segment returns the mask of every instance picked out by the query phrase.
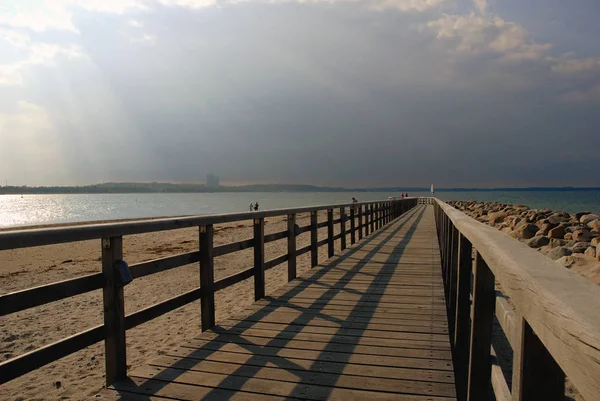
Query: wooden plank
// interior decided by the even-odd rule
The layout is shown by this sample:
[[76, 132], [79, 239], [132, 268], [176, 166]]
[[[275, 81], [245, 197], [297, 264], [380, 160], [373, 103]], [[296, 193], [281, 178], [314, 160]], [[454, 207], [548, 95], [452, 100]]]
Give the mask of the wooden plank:
[[333, 213], [333, 209], [328, 209], [327, 212], [327, 236], [328, 254], [328, 258], [329, 258], [333, 257], [334, 253], [334, 230]]
[[356, 241], [356, 216], [355, 211], [356, 213], [355, 207], [351, 207], [350, 210], [350, 233], [351, 237], [350, 241], [352, 246]]
[[219, 291], [230, 286], [238, 283], [255, 275], [255, 268], [251, 267], [244, 270], [238, 273], [233, 274], [222, 279], [221, 279], [214, 283], [214, 292]]
[[[197, 300], [201, 298], [203, 290], [201, 288], [197, 288], [153, 305], [130, 314], [125, 317], [125, 324], [126, 330], [128, 330], [165, 314]], [[207, 328], [214, 326], [214, 322], [213, 325]]]
[[233, 243], [225, 244], [220, 246], [214, 247], [213, 252], [213, 257], [216, 257], [232, 253], [246, 249], [254, 246], [254, 239], [252, 238], [246, 240], [240, 241]]
[[132, 376], [128, 381], [115, 384], [108, 392], [119, 394], [115, 400], [126, 401], [173, 400], [173, 399], [190, 401], [207, 400], [254, 401], [276, 401], [295, 400], [294, 398], [280, 397], [249, 392], [221, 389], [196, 385], [198, 384], [185, 384], [170, 382], [165, 388], [165, 381]]
[[286, 262], [289, 258], [288, 254], [283, 254], [271, 260], [267, 261], [264, 265], [264, 269], [267, 270], [271, 269], [281, 264]]
[[212, 330], [218, 332], [224, 331], [236, 333], [241, 332], [247, 329], [258, 330], [264, 330], [282, 332], [307, 333], [334, 334], [349, 336], [375, 338], [395, 339], [418, 340], [427, 340], [439, 343], [448, 343], [448, 337], [442, 334], [422, 333], [400, 332], [382, 332], [370, 330], [353, 329], [349, 329], [337, 327], [324, 327], [309, 325], [305, 326], [280, 324], [281, 323], [253, 322], [245, 321], [225, 320]]
[[536, 400], [561, 401], [565, 400], [565, 374], [545, 347], [524, 318], [519, 315], [513, 357], [513, 388], [512, 401], [532, 401]]
[[36, 287], [28, 289], [0, 295], [0, 316], [2, 316], [70, 297], [102, 288], [104, 283], [104, 278], [102, 272], [88, 275]]
[[342, 373], [355, 376], [410, 380], [415, 379], [417, 374], [419, 380], [425, 382], [434, 382], [454, 384], [452, 377], [447, 371], [443, 371], [424, 369], [418, 371], [408, 368], [383, 366], [353, 363], [344, 363], [295, 358], [286, 358], [276, 355], [267, 356], [218, 351], [210, 353], [206, 351], [200, 351], [199, 355], [193, 354], [188, 357], [184, 357], [165, 355], [154, 360], [149, 364], [161, 366], [175, 366], [180, 360], [189, 363], [211, 361], [231, 364], [260, 367], [269, 365], [282, 366], [289, 366], [289, 370], [302, 369], [328, 373]]
[[318, 248], [317, 241], [318, 243], [317, 220], [317, 213], [312, 211], [310, 216], [311, 226], [311, 235], [310, 239], [311, 251], [311, 267], [318, 265]]
[[289, 258], [288, 259], [288, 281], [291, 281], [295, 279], [297, 275], [296, 246], [296, 234], [295, 230], [296, 222], [296, 214], [290, 214], [287, 219], [288, 239], [287, 249]]
[[470, 329], [470, 300], [472, 265], [472, 247], [470, 242], [460, 233], [459, 238], [457, 282], [456, 300], [455, 325], [453, 334], [455, 369], [455, 374], [457, 382], [457, 395], [459, 400], [466, 400], [468, 380], [468, 372]]
[[259, 218], [253, 220], [254, 238], [254, 288], [255, 300], [262, 299], [265, 295], [265, 275], [264, 246], [264, 218]]
[[517, 320], [516, 316], [514, 312], [504, 297], [500, 295], [497, 295], [496, 300], [496, 304], [495, 311], [497, 319], [500, 325], [503, 330], [506, 337], [511, 345], [512, 346], [517, 343], [515, 339], [518, 335]]
[[104, 322], [105, 336], [105, 348], [106, 384], [109, 385], [118, 380], [122, 380], [126, 378], [126, 346], [125, 335], [126, 331], [125, 320], [123, 292], [123, 287], [119, 285], [118, 273], [115, 267], [115, 263], [122, 260], [122, 237], [111, 237], [107, 238], [103, 238], [101, 243], [102, 257], [102, 270], [105, 280], [105, 284], [103, 290]]
[[341, 244], [340, 246], [342, 251], [346, 249], [346, 222], [345, 220], [346, 216], [345, 212], [345, 208], [340, 208], [340, 212], [339, 210], [340, 216], [340, 234]]
[[358, 232], [358, 239], [359, 241], [363, 239], [363, 226], [364, 228], [363, 219], [363, 207], [364, 206], [360, 205], [358, 207], [358, 228], [357, 226]]
[[275, 241], [289, 237], [288, 236], [288, 230], [284, 230], [286, 231], [277, 232], [277, 233], [266, 234], [264, 238], [265, 243], [267, 243]]
[[213, 243], [214, 230], [212, 225], [200, 226], [199, 233], [200, 270], [201, 304], [201, 330], [205, 331], [211, 328], [215, 325], [214, 274]]
[[285, 339], [297, 341], [303, 341], [318, 342], [332, 344], [345, 344], [360, 345], [380, 347], [406, 348], [428, 350], [448, 350], [448, 344], [444, 341], [438, 342], [425, 339], [402, 339], [380, 338], [373, 338], [361, 336], [349, 336], [336, 333], [330, 334], [313, 332], [307, 333], [296, 331], [284, 331], [246, 328], [248, 329], [230, 330], [224, 330], [220, 328], [214, 331], [213, 336], [208, 335], [200, 337], [203, 340], [212, 340], [219, 339], [226, 342], [233, 342], [228, 339], [237, 338], [246, 339], [251, 342], [255, 338], [270, 338]]
[[149, 275], [168, 270], [190, 264], [199, 262], [200, 254], [197, 250], [192, 252], [184, 253], [172, 256], [147, 261], [136, 264], [130, 266], [131, 274], [133, 279], [140, 278]]
[[266, 379], [279, 382], [300, 383], [311, 383], [322, 384], [335, 383], [336, 388], [361, 389], [375, 391], [385, 390], [384, 392], [454, 397], [454, 384], [446, 383], [433, 383], [425, 381], [420, 381], [415, 378], [410, 379], [392, 378], [381, 378], [369, 376], [365, 376], [361, 373], [357, 375], [350, 375], [343, 372], [327, 372], [299, 369], [291, 366], [286, 369], [271, 367], [250, 368], [245, 364], [236, 364], [211, 361], [201, 361], [189, 358], [176, 360], [174, 358], [164, 357], [152, 362], [151, 366], [167, 369], [178, 369], [186, 371], [200, 372], [221, 375]]
[[2, 362], [0, 362], [0, 384], [3, 384], [11, 380], [55, 361], [58, 359], [71, 354], [103, 340], [105, 331], [104, 325], [100, 325], [92, 328], [26, 353]]
[[315, 385], [303, 383], [300, 390], [295, 383], [250, 377], [244, 377], [203, 372], [199, 372], [170, 368], [152, 367], [137, 369], [135, 376], [150, 379], [159, 376], [164, 380], [184, 384], [193, 384], [200, 383], [204, 386], [217, 388], [250, 392], [254, 393], [288, 397], [301, 397], [311, 399], [345, 400], [350, 399], [396, 400], [427, 401], [448, 401], [448, 397], [394, 393], [384, 393], [375, 391], [357, 390], [338, 387], [329, 387], [322, 385]]
[[491, 379], [492, 388], [493, 388], [496, 401], [511, 401], [512, 396], [509, 388], [503, 373], [495, 351], [493, 347], [491, 347], [492, 366]]
[[473, 295], [473, 317], [471, 325], [469, 369], [467, 396], [467, 400], [472, 401], [483, 400], [487, 395], [491, 377], [491, 360], [490, 353], [492, 332], [495, 300], [495, 292], [494, 287], [495, 283], [493, 274], [479, 253], [476, 253], [476, 259], [474, 276]]
[[222, 343], [213, 343], [209, 342], [200, 348], [181, 346], [175, 349], [167, 351], [167, 355], [178, 357], [192, 357], [202, 359], [206, 359], [215, 354], [241, 354], [249, 357], [258, 356], [289, 358], [294, 358], [311, 361], [376, 366], [393, 367], [397, 368], [433, 370], [452, 378], [452, 363], [447, 360], [402, 357], [387, 355], [374, 355], [324, 351], [305, 350], [292, 348], [283, 348], [256, 346], [252, 344]]

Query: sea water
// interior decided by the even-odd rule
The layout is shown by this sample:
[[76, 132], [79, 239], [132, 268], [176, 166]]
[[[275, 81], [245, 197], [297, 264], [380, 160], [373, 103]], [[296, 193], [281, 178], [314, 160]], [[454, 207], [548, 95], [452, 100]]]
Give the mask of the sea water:
[[[400, 193], [372, 192], [290, 192], [238, 193], [185, 193], [127, 194], [80, 194], [58, 195], [0, 195], [0, 228], [89, 221], [98, 221], [152, 217], [212, 214], [248, 211], [250, 202], [259, 202], [260, 210], [344, 203], [350, 203], [353, 196], [360, 201], [386, 200], [390, 196], [397, 197]], [[464, 200], [493, 201], [511, 204], [522, 204], [535, 208], [547, 208], [570, 212], [587, 211], [600, 213], [600, 190], [573, 190], [572, 191], [477, 191], [437, 192], [435, 196], [444, 200]], [[429, 192], [408, 193], [412, 196], [432, 196]]]

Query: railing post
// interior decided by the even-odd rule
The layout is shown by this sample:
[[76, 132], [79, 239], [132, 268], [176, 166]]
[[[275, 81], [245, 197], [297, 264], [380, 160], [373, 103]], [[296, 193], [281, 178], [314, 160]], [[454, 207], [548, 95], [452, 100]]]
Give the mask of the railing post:
[[359, 205], [358, 208], [358, 239], [361, 240], [362, 240], [363, 236], [363, 216], [362, 209], [363, 209], [362, 205]]
[[369, 229], [370, 221], [369, 223], [370, 215], [370, 205], [366, 204], [368, 205], [365, 205], [364, 216], [365, 223], [364, 226], [364, 236], [367, 237], [369, 233]]
[[265, 297], [265, 284], [264, 261], [264, 218], [256, 218], [254, 221], [254, 269], [255, 301]]
[[327, 209], [327, 230], [328, 234], [327, 238], [328, 252], [328, 258], [329, 258], [333, 257], [334, 253], [334, 238], [333, 240], [334, 235], [333, 214], [333, 209]]
[[119, 380], [125, 379], [127, 375], [126, 370], [126, 334], [125, 323], [123, 287], [118, 285], [117, 272], [115, 266], [115, 262], [122, 260], [122, 236], [108, 237], [102, 239], [102, 270], [105, 280], [103, 291], [104, 322], [105, 328], [105, 354], [106, 384], [110, 385]]
[[457, 271], [458, 255], [458, 231], [452, 222], [451, 224], [451, 239], [450, 248], [451, 246], [450, 255], [449, 272], [448, 295], [448, 310], [449, 326], [450, 332], [453, 332], [455, 321], [456, 295], [456, 289], [457, 279], [456, 275]]
[[467, 401], [478, 401], [486, 399], [490, 383], [491, 375], [491, 357], [490, 353], [493, 321], [495, 305], [495, 279], [493, 274], [478, 252], [477, 251], [475, 266], [473, 292], [473, 318], [471, 324], [469, 368]]
[[213, 246], [213, 240], [214, 234], [213, 225], [207, 225], [199, 227], [200, 276], [201, 298], [201, 330], [205, 331], [215, 326], [215, 312], [214, 289], [214, 269]]
[[522, 316], [517, 315], [516, 344], [513, 345], [513, 362], [512, 401], [533, 401], [537, 400], [552, 401], [563, 401], [565, 397], [565, 374]]
[[318, 249], [317, 244], [318, 240], [317, 221], [317, 211], [312, 211], [310, 217], [310, 230], [311, 244], [310, 242], [311, 250], [311, 267], [318, 265]]
[[458, 266], [457, 279], [456, 304], [454, 333], [451, 332], [454, 354], [454, 361], [455, 375], [457, 382], [457, 395], [459, 401], [465, 400], [466, 398], [468, 376], [469, 348], [470, 302], [471, 280], [473, 259], [472, 258], [472, 246], [469, 240], [461, 234], [459, 234]]
[[340, 209], [340, 224], [341, 244], [341, 249], [342, 251], [346, 249], [346, 226], [345, 219], [346, 215], [344, 206]]
[[350, 222], [351, 238], [350, 240], [352, 245], [356, 242], [356, 231], [355, 212], [355, 206], [350, 207]]
[[287, 242], [288, 250], [288, 281], [294, 280], [297, 274], [296, 261], [296, 233], [295, 229], [296, 221], [296, 214], [291, 214], [287, 216], [288, 239], [288, 244]]
[[372, 202], [370, 205], [370, 232], [373, 233], [375, 229], [374, 226], [374, 205]]

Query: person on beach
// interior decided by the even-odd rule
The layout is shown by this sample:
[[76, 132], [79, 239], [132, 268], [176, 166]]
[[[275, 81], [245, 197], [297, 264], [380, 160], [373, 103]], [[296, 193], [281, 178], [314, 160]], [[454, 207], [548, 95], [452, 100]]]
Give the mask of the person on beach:
[[259, 203], [257, 201], [254, 206], [254, 211], [258, 211], [259, 207]]

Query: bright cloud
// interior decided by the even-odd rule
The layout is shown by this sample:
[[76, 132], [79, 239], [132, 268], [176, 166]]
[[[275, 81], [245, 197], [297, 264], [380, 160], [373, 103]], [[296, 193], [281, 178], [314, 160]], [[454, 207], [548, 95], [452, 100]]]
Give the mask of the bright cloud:
[[436, 35], [438, 39], [448, 41], [455, 44], [455, 49], [460, 52], [473, 53], [480, 53], [491, 52], [501, 55], [506, 60], [532, 60], [539, 59], [551, 48], [551, 44], [537, 44], [528, 32], [519, 24], [507, 21], [498, 17], [484, 17], [473, 13], [465, 15], [445, 15], [435, 21], [430, 21], [427, 25]]
[[58, 57], [65, 57], [69, 59], [83, 57], [83, 53], [75, 46], [69, 46], [65, 47], [50, 43], [36, 42], [32, 41], [29, 36], [9, 29], [0, 28], [0, 39], [14, 49], [25, 54], [24, 58], [14, 62], [0, 65], [0, 84], [7, 85], [22, 85], [24, 81], [22, 74], [23, 70], [30, 66], [39, 65], [54, 65], [55, 61]]
[[79, 8], [94, 11], [121, 14], [129, 10], [146, 10], [147, 6], [142, 1], [136, 0], [10, 0], [10, 3], [0, 8], [0, 24], [6, 25], [18, 28], [27, 28], [38, 32], [53, 29], [77, 32], [72, 20], [73, 10]]
[[557, 64], [553, 66], [553, 70], [560, 73], [569, 74], [577, 74], [591, 72], [600, 72], [600, 58], [585, 58], [581, 59], [573, 58], [564, 58], [556, 60]]

